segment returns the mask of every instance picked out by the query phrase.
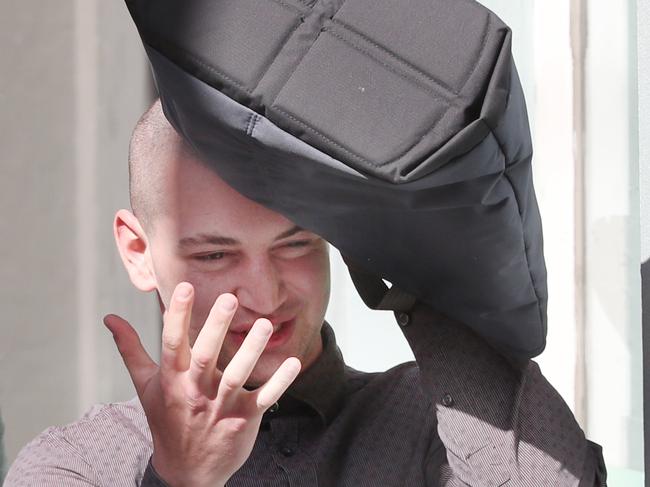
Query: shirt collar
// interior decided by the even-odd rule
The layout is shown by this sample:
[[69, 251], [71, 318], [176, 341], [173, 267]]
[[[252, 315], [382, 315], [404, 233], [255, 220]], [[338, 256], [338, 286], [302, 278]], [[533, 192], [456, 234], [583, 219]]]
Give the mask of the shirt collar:
[[329, 423], [337, 413], [340, 408], [344, 393], [345, 385], [345, 366], [342, 355], [337, 345], [333, 329], [328, 323], [324, 322], [321, 332], [323, 344], [323, 350], [315, 362], [297, 378], [287, 391], [287, 395], [305, 403], [317, 412], [325, 424]]

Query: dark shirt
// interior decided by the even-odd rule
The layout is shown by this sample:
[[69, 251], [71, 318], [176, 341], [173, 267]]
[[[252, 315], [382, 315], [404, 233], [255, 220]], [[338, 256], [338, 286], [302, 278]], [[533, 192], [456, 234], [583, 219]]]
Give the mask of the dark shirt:
[[[273, 486], [461, 486], [588, 486], [605, 485], [605, 470], [600, 447], [587, 441], [566, 404], [545, 379], [533, 362], [518, 367], [507, 362], [467, 328], [421, 306], [412, 313], [401, 317], [404, 331], [418, 362], [403, 364], [383, 373], [363, 373], [345, 366], [331, 329], [326, 325], [323, 330], [324, 352], [318, 361], [301, 376], [274, 408], [264, 415], [261, 430], [250, 458], [226, 485], [234, 487]], [[150, 464], [142, 486], [162, 486]]]
[[[399, 320], [418, 362], [405, 363], [382, 373], [361, 373], [345, 365], [329, 325], [323, 326], [324, 351], [317, 361], [299, 377], [275, 407], [265, 413], [257, 440], [246, 464], [225, 484], [230, 487], [369, 486], [508, 486], [605, 486], [605, 467], [599, 446], [587, 441], [565, 402], [543, 377], [534, 361], [519, 367], [510, 364], [464, 326], [436, 314], [422, 305]], [[88, 486], [140, 485], [144, 487], [164, 486], [150, 465], [151, 438], [141, 406], [135, 401], [100, 407], [78, 422], [63, 428], [51, 428], [24, 449], [10, 471], [6, 486]], [[68, 455], [59, 454], [63, 447]]]

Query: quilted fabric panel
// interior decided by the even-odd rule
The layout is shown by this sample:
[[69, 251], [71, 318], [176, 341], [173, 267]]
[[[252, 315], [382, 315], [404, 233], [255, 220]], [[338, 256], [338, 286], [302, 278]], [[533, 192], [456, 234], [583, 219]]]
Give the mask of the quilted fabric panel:
[[290, 118], [299, 125], [312, 128], [302, 137], [315, 145], [329, 143], [338, 156], [346, 159], [353, 158], [355, 165], [363, 164], [363, 170], [382, 165], [408, 150], [414, 144], [413, 137], [423, 130], [431, 130], [446, 110], [447, 104], [435, 93], [422, 84], [412, 81], [400, 72], [380, 60], [372, 58], [329, 30], [321, 35], [279, 95], [274, 106], [283, 115]]
[[156, 47], [171, 51], [176, 58], [182, 58], [185, 69], [199, 72], [214, 83], [215, 78], [225, 84], [233, 84], [242, 91], [250, 92], [284, 43], [287, 36], [291, 34], [300, 23], [301, 9], [284, 1], [234, 0], [191, 0], [192, 7], [188, 8], [185, 1], [167, 0], [158, 0], [153, 2], [141, 1], [130, 1], [131, 12], [143, 21], [139, 25], [142, 34]]
[[[472, 1], [462, 0], [410, 0], [407, 5], [403, 2], [392, 0], [347, 0], [334, 17], [334, 20], [342, 23], [364, 35], [373, 42], [390, 49], [396, 56], [408, 62], [455, 93], [460, 93], [471, 72], [479, 63], [485, 47], [489, 39], [488, 27], [492, 18], [486, 9]], [[462, 59], [458, 55], [459, 51], [463, 53]]]
[[470, 0], [319, 0], [193, 0], [191, 6], [171, 0], [131, 0], [131, 9], [150, 45], [164, 52], [187, 71], [264, 116], [288, 132], [360, 172], [393, 182], [402, 182], [422, 165], [428, 172], [444, 162], [433, 163], [429, 159], [458, 133], [480, 117], [487, 85], [502, 50], [509, 48], [507, 27], [487, 9]]

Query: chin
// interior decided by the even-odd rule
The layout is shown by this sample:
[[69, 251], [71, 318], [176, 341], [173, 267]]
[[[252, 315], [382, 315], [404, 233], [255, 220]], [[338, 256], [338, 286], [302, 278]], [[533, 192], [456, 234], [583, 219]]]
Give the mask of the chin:
[[257, 373], [251, 374], [251, 375], [246, 383], [246, 387], [250, 389], [254, 389], [258, 388], [266, 383], [272, 376], [274, 371], [267, 371], [269, 372], [264, 371], [264, 372]]
[[266, 383], [289, 356], [284, 356], [266, 357], [262, 356], [256, 367], [255, 367], [246, 384], [247, 386], [256, 388]]

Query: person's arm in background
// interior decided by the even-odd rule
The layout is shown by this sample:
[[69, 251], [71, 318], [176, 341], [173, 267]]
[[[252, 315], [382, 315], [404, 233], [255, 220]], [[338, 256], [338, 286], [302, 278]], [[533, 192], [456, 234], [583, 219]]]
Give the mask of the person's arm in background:
[[438, 422], [438, 433], [445, 447], [448, 463], [430, 479], [431, 485], [450, 486], [524, 486], [589, 487], [606, 486], [606, 471], [600, 447], [586, 439], [567, 404], [541, 373], [537, 364], [531, 361], [518, 368], [512, 365], [466, 326], [435, 313], [423, 306], [417, 306], [409, 316], [408, 325], [403, 328], [420, 368], [425, 389], [432, 394]]
[[46, 430], [21, 449], [20, 453], [9, 469], [3, 487], [20, 487], [24, 486], [37, 487], [63, 486], [68, 487], [99, 487], [100, 483], [99, 477], [93, 467], [87, 461], [82, 450], [59, 428], [53, 427]]

